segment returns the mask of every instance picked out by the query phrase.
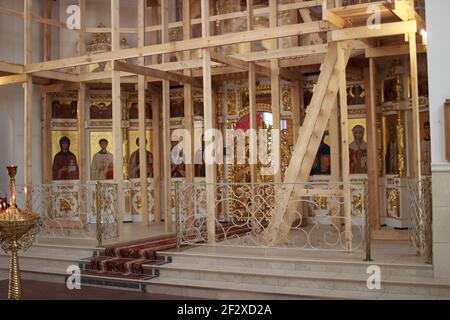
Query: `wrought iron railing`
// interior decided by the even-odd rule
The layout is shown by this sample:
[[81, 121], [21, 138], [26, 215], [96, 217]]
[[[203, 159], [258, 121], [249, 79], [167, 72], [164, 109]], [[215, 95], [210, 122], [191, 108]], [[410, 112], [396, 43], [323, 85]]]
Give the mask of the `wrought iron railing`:
[[[177, 185], [178, 202], [177, 217], [179, 243], [187, 245], [199, 245], [208, 243], [207, 220], [207, 197], [214, 198], [216, 245], [249, 246], [266, 247], [264, 235], [271, 220], [277, 196], [284, 184], [262, 183], [221, 183], [210, 185], [203, 183], [195, 183], [191, 184], [181, 183]], [[310, 183], [296, 185], [297, 193], [291, 197], [288, 208], [295, 216], [294, 222], [289, 227], [289, 234], [283, 248], [295, 248], [349, 251], [348, 241], [352, 241], [351, 251], [361, 251], [366, 250], [365, 241], [371, 238], [366, 236], [366, 186], [362, 184], [351, 184], [352, 199], [350, 219], [346, 219], [343, 214], [343, 202], [342, 183]], [[346, 223], [349, 228], [345, 229]]]
[[16, 201], [19, 207], [32, 209], [31, 210], [39, 215], [43, 221], [39, 238], [97, 239], [99, 247], [102, 245], [103, 240], [116, 239], [118, 235], [117, 185], [112, 183], [94, 182], [85, 184], [81, 184], [77, 181], [70, 182], [16, 187]]
[[408, 183], [408, 196], [409, 194], [411, 212], [410, 219], [409, 237], [412, 244], [415, 247], [417, 255], [421, 255], [426, 254], [426, 263], [432, 264], [432, 183], [431, 177], [423, 177], [419, 180], [410, 180]]

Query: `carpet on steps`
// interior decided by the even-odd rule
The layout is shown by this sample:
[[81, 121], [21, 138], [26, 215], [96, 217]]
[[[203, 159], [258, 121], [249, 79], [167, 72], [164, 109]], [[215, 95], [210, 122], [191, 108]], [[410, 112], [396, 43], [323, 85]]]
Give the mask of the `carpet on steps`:
[[[157, 252], [160, 251], [175, 249], [177, 244], [176, 234], [169, 234], [155, 237], [107, 246], [102, 255], [91, 258], [88, 271], [91, 274], [99, 273], [99, 275], [107, 273], [122, 275], [127, 278], [145, 274], [145, 270], [143, 269], [143, 265], [157, 265], [165, 262], [162, 258], [157, 256]], [[216, 227], [216, 236], [218, 241], [241, 234], [250, 232], [251, 228], [245, 224], [238, 226], [226, 223]], [[206, 240], [206, 232], [202, 230], [202, 238]], [[185, 237], [189, 239], [190, 235]]]

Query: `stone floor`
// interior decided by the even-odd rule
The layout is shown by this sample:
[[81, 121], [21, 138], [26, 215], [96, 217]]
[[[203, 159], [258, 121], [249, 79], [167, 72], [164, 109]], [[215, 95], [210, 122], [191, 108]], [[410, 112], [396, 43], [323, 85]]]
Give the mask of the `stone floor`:
[[[190, 300], [188, 299], [198, 300], [194, 298], [189, 298], [170, 295], [155, 294], [138, 292], [133, 292], [122, 290], [106, 289], [95, 287], [89, 287], [85, 286], [80, 289], [82, 290], [70, 290], [63, 284], [44, 282], [29, 280], [23, 280], [23, 296], [24, 300]], [[8, 286], [8, 280], [0, 281], [0, 300], [4, 300], [7, 298]]]

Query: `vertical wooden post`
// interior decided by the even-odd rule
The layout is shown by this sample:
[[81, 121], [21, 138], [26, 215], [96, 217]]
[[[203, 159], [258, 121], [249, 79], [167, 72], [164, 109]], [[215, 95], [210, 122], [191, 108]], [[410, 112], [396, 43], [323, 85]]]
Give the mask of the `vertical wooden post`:
[[[206, 197], [207, 219], [207, 226], [208, 244], [215, 244], [216, 239], [215, 238], [216, 233], [215, 226], [216, 215], [215, 198], [215, 187], [216, 179], [215, 164], [210, 162], [213, 159], [208, 159], [205, 156], [206, 182]], [[202, 49], [203, 69], [203, 86], [204, 120], [205, 138], [214, 128], [214, 122], [212, 98], [211, 69], [211, 60], [209, 48], [204, 49]], [[209, 1], [205, 0], [201, 0], [202, 37], [206, 37], [210, 35], [209, 12]], [[209, 145], [215, 143], [211, 141], [205, 141], [205, 146], [207, 150]]]
[[[270, 61], [271, 77], [271, 98], [272, 106], [273, 128], [275, 131], [280, 130], [280, 123], [281, 119], [280, 114], [280, 86], [279, 63], [278, 59], [273, 59]], [[269, 0], [269, 24], [271, 28], [277, 27], [278, 23], [278, 0]], [[273, 163], [275, 171], [274, 178], [274, 183], [281, 183], [281, 168], [280, 164]], [[273, 148], [278, 148], [278, 152], [281, 152], [281, 132], [279, 132], [278, 136], [272, 138], [272, 144]], [[272, 44], [271, 49], [278, 49], [278, 39], [271, 40]]]
[[[86, 114], [86, 84], [81, 81], [78, 92], [77, 109], [78, 127], [77, 125], [78, 139], [78, 151], [79, 173], [79, 178], [81, 186], [80, 190], [80, 204], [81, 212], [83, 215], [84, 223], [87, 223], [87, 189], [82, 186], [86, 184], [87, 178], [87, 172], [86, 145], [87, 145], [85, 128]], [[78, 4], [80, 8], [80, 29], [78, 33], [78, 53], [80, 56], [85, 54], [86, 50], [85, 40], [86, 26], [85, 11], [86, 13], [86, 0], [78, 0]], [[82, 66], [78, 68], [81, 72], [86, 72], [88, 66]]]
[[350, 169], [349, 153], [348, 130], [348, 118], [346, 74], [346, 61], [345, 57], [347, 48], [345, 47], [346, 43], [338, 43], [337, 52], [338, 52], [337, 63], [339, 88], [341, 127], [341, 139], [342, 161], [342, 174], [344, 197], [344, 209], [345, 231], [345, 238], [348, 252], [352, 247], [351, 238], [352, 234], [351, 229], [351, 201], [350, 178], [349, 168]]
[[[161, 219], [161, 165], [160, 138], [161, 134], [160, 129], [160, 95], [152, 92], [151, 98], [152, 108], [152, 142], [153, 164], [153, 191], [154, 205], [153, 210], [156, 223], [160, 223]], [[158, 6], [151, 6], [151, 25], [158, 25]], [[156, 31], [151, 32], [151, 44], [158, 44], [158, 32]], [[152, 55], [152, 64], [158, 64], [158, 55]]]
[[[43, 57], [44, 61], [48, 61], [51, 60], [51, 25], [47, 24], [43, 24], [43, 36], [44, 40], [43, 47]], [[52, 17], [52, 0], [44, 0], [43, 9], [43, 17], [49, 19], [53, 18]]]
[[[253, 144], [257, 142], [257, 136], [251, 136], [255, 133], [256, 134], [257, 127], [256, 118], [256, 79], [255, 62], [249, 62], [248, 77], [249, 99], [249, 108], [250, 130], [250, 147], [252, 148], [249, 153], [250, 157], [250, 165], [251, 183], [254, 184], [257, 180], [257, 145]], [[253, 0], [247, 0], [247, 30], [254, 30]], [[251, 42], [250, 47], [250, 51], [253, 51], [253, 46]]]
[[412, 107], [412, 122], [413, 136], [413, 157], [414, 179], [421, 179], [421, 166], [420, 143], [420, 130], [419, 107], [418, 78], [417, 59], [416, 33], [409, 33], [408, 41], [409, 39], [410, 59], [411, 87]]
[[42, 160], [43, 174], [43, 184], [51, 184], [52, 180], [52, 161], [51, 138], [51, 105], [50, 100], [49, 93], [45, 92], [42, 95], [43, 121], [42, 119], [42, 150], [43, 156], [42, 154], [43, 162]]
[[[33, 145], [32, 140], [32, 98], [33, 90], [32, 77], [28, 74], [24, 86], [24, 179], [24, 183], [27, 188], [26, 200], [26, 208], [31, 210], [31, 203], [32, 199], [31, 195], [32, 177], [32, 149]], [[31, 18], [32, 0], [24, 0], [24, 64], [27, 65], [32, 63], [32, 49], [31, 26], [32, 22]]]
[[364, 69], [366, 100], [367, 129], [368, 163], [368, 200], [371, 205], [366, 207], [370, 210], [365, 213], [370, 215], [370, 225], [372, 229], [380, 229], [380, 218], [379, 183], [379, 173], [377, 153], [377, 129], [376, 120], [377, 116], [376, 105], [376, 71], [374, 58], [369, 58], [369, 68]]
[[[143, 224], [144, 226], [148, 226], [149, 222], [148, 215], [148, 188], [147, 179], [148, 175], [147, 170], [147, 150], [146, 127], [145, 101], [146, 95], [146, 83], [145, 76], [141, 75], [138, 75], [138, 113], [139, 147], [139, 171], [141, 198], [141, 213]], [[138, 0], [138, 47], [142, 47], [145, 46], [145, 0]], [[144, 65], [144, 57], [140, 57], [138, 61], [140, 65]]]
[[[122, 183], [123, 183], [123, 145], [122, 122], [121, 84], [120, 72], [113, 69], [112, 74], [112, 129], [114, 144], [114, 153], [113, 173], [114, 181], [118, 186], [119, 234], [121, 234], [123, 222], [123, 217], [125, 209], [124, 202], [124, 195]], [[112, 33], [111, 37], [112, 41], [112, 51], [120, 50], [120, 15], [119, 4], [120, 0], [111, 0], [111, 17]]]
[[301, 82], [300, 80], [296, 80], [292, 82], [291, 93], [291, 108], [292, 112], [293, 138], [293, 144], [295, 145], [297, 141], [298, 137], [298, 135], [301, 125]]
[[[172, 228], [172, 208], [171, 201], [172, 203], [171, 190], [171, 144], [170, 121], [170, 82], [166, 80], [162, 81], [163, 123], [163, 151], [164, 159], [163, 163], [164, 169], [164, 184], [163, 198], [165, 222], [165, 232], [171, 232]], [[162, 36], [162, 42], [164, 43], [169, 41], [168, 19], [168, 0], [161, 0], [161, 14]], [[166, 56], [162, 55], [162, 63], [166, 62]]]
[[[184, 139], [184, 143], [187, 148], [185, 151], [186, 159], [190, 159], [190, 162], [186, 161], [185, 165], [185, 169], [186, 175], [185, 179], [187, 183], [194, 183], [194, 116], [192, 96], [192, 85], [188, 83], [184, 83], [184, 122], [185, 130], [190, 134], [190, 139]], [[189, 0], [183, 0], [183, 39], [188, 41], [191, 37], [190, 10]], [[184, 60], [190, 60], [191, 56], [190, 51], [184, 51]], [[184, 73], [187, 77], [192, 75], [191, 69], [186, 69]], [[190, 145], [186, 145], [188, 142]], [[189, 152], [189, 155], [186, 153]]]
[[[331, 173], [330, 182], [332, 184], [338, 183], [340, 179], [341, 175], [340, 164], [340, 150], [339, 143], [340, 134], [339, 127], [339, 117], [338, 112], [337, 101], [332, 110], [330, 116], [329, 123], [330, 133], [329, 131], [330, 147]], [[333, 208], [332, 216], [334, 217], [332, 221], [333, 225], [332, 231], [340, 231], [341, 229], [342, 221], [340, 217], [340, 208], [339, 204], [334, 204], [333, 202], [334, 207]]]
[[[194, 157], [195, 157], [194, 142], [195, 135], [194, 128], [194, 115], [192, 95], [192, 85], [188, 83], [184, 83], [184, 125], [186, 132], [190, 137], [184, 139], [185, 151], [184, 149], [185, 159], [185, 173], [186, 171], [185, 179], [186, 183], [191, 185], [185, 189], [184, 200], [185, 207], [183, 209], [186, 214], [185, 218], [188, 224], [188, 228], [192, 226], [194, 222], [192, 214], [193, 214], [193, 197], [195, 188], [193, 185], [195, 178], [195, 172]], [[183, 18], [183, 39], [187, 40], [191, 38], [191, 15], [190, 0], [183, 0], [182, 6]], [[186, 62], [191, 59], [191, 52], [188, 50], [183, 52], [183, 58]], [[186, 69], [183, 74], [187, 76], [192, 76], [191, 69]], [[181, 187], [178, 183], [176, 192], [180, 192]], [[178, 227], [180, 225], [180, 221], [176, 221]], [[177, 196], [176, 199], [178, 200], [181, 198]], [[179, 205], [176, 204], [178, 209]]]

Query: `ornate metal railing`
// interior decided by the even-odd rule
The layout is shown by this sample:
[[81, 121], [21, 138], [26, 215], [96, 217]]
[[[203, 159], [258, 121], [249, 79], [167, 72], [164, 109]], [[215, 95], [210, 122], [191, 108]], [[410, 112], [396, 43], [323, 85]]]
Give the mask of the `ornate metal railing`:
[[71, 183], [57, 183], [46, 185], [16, 186], [16, 201], [19, 207], [25, 208], [28, 207], [34, 212], [40, 215], [43, 223], [39, 237], [42, 238], [96, 239], [101, 246], [103, 240], [118, 238], [117, 185], [112, 183], [105, 183], [95, 182], [84, 184], [75, 181]]
[[[195, 183], [191, 184], [181, 183], [177, 185], [178, 202], [177, 215], [179, 244], [198, 245], [207, 243], [207, 196], [214, 200], [214, 205], [216, 213], [215, 221], [216, 243], [220, 245], [245, 246], [266, 246], [264, 236], [271, 219], [278, 193], [284, 185], [269, 183], [221, 183], [210, 185], [203, 183]], [[341, 183], [307, 183], [298, 185], [298, 192], [296, 196], [292, 196], [288, 207], [295, 216], [294, 222], [289, 226], [290, 232], [284, 248], [297, 248], [348, 251], [348, 241], [352, 241], [351, 251], [361, 251], [365, 249], [364, 245], [366, 237], [365, 232], [366, 193], [364, 184], [352, 184], [351, 218], [346, 220], [343, 214], [343, 196]], [[346, 231], [344, 227], [346, 223], [350, 226]]]
[[410, 219], [409, 237], [412, 244], [415, 247], [417, 255], [423, 255], [425, 252], [427, 256], [426, 263], [432, 264], [432, 185], [431, 177], [423, 177], [419, 180], [412, 180], [408, 182], [408, 193], [410, 201], [411, 212]]

